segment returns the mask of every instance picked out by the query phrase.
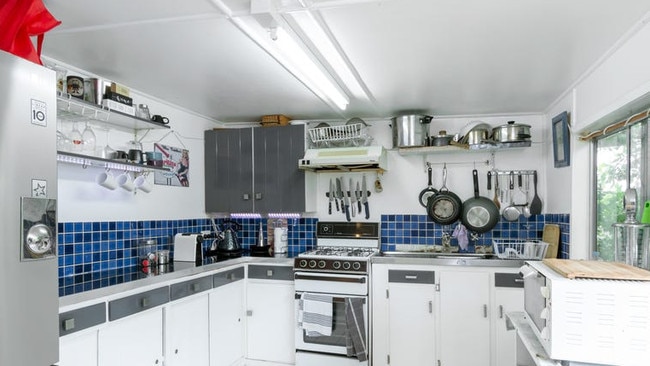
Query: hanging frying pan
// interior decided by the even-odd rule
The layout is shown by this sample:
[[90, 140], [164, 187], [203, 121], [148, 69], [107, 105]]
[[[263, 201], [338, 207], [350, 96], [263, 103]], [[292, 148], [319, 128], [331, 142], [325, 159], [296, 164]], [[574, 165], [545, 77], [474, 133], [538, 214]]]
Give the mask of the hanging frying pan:
[[448, 190], [446, 186], [447, 171], [445, 165], [443, 169], [443, 184], [438, 193], [430, 197], [429, 198], [427, 204], [427, 212], [430, 218], [436, 223], [444, 225], [452, 224], [458, 220], [462, 212], [462, 202], [456, 194]]
[[476, 169], [472, 171], [473, 176], [474, 196], [463, 203], [463, 208], [461, 218], [462, 223], [471, 231], [478, 233], [484, 233], [494, 228], [499, 220], [499, 211], [494, 202], [486, 197], [479, 196], [478, 173]]
[[426, 208], [429, 197], [433, 196], [434, 195], [439, 191], [432, 187], [432, 169], [429, 163], [428, 166], [428, 186], [420, 192], [419, 197], [419, 201], [422, 206]]

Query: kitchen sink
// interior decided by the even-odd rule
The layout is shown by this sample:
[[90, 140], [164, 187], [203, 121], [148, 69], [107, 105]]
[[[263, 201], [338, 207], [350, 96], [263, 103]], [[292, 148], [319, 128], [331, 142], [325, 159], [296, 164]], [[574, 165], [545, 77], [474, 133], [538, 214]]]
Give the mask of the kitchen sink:
[[481, 259], [494, 259], [498, 257], [493, 254], [489, 253], [485, 254], [479, 253], [469, 253], [447, 252], [418, 251], [385, 251], [380, 254], [385, 257], [394, 257], [417, 258], [428, 258], [451, 259], [462, 259], [466, 260]]

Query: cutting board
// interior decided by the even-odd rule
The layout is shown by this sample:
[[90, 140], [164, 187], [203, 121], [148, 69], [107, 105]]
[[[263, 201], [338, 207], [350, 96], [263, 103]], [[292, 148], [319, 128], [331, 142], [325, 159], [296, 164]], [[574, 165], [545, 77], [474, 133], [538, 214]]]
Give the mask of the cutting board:
[[604, 279], [627, 280], [633, 280], [650, 281], [650, 271], [639, 268], [622, 263], [616, 262], [593, 261], [579, 260], [553, 259], [544, 259], [543, 263], [565, 277], [572, 279], [577, 278]]
[[553, 224], [545, 224], [543, 230], [542, 241], [548, 243], [549, 245], [546, 252], [545, 258], [557, 258], [559, 248], [560, 234], [560, 229], [559, 225]]

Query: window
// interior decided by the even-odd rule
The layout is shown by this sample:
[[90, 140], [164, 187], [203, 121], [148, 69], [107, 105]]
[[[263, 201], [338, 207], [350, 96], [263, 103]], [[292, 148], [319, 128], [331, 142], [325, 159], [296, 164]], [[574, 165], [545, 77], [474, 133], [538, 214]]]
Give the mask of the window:
[[596, 181], [596, 250], [602, 259], [610, 261], [614, 259], [614, 231], [612, 224], [625, 221], [625, 214], [623, 204], [623, 197], [627, 187], [637, 189], [637, 220], [641, 220], [645, 200], [650, 199], [648, 171], [648, 156], [647, 117], [640, 122], [628, 125], [618, 130], [595, 139]]

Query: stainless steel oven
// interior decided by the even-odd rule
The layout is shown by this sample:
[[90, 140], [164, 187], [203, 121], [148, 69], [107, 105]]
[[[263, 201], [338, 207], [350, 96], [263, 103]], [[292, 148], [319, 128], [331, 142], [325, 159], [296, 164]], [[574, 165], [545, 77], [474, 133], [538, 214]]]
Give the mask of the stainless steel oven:
[[[368, 365], [368, 344], [370, 332], [368, 319], [369, 299], [369, 259], [379, 250], [378, 228], [376, 223], [330, 223], [324, 222], [317, 225], [317, 249], [302, 254], [294, 259], [296, 326], [295, 338], [296, 354], [296, 366], [348, 366]], [[318, 331], [314, 331], [313, 324], [307, 323], [308, 315], [317, 320]]]

